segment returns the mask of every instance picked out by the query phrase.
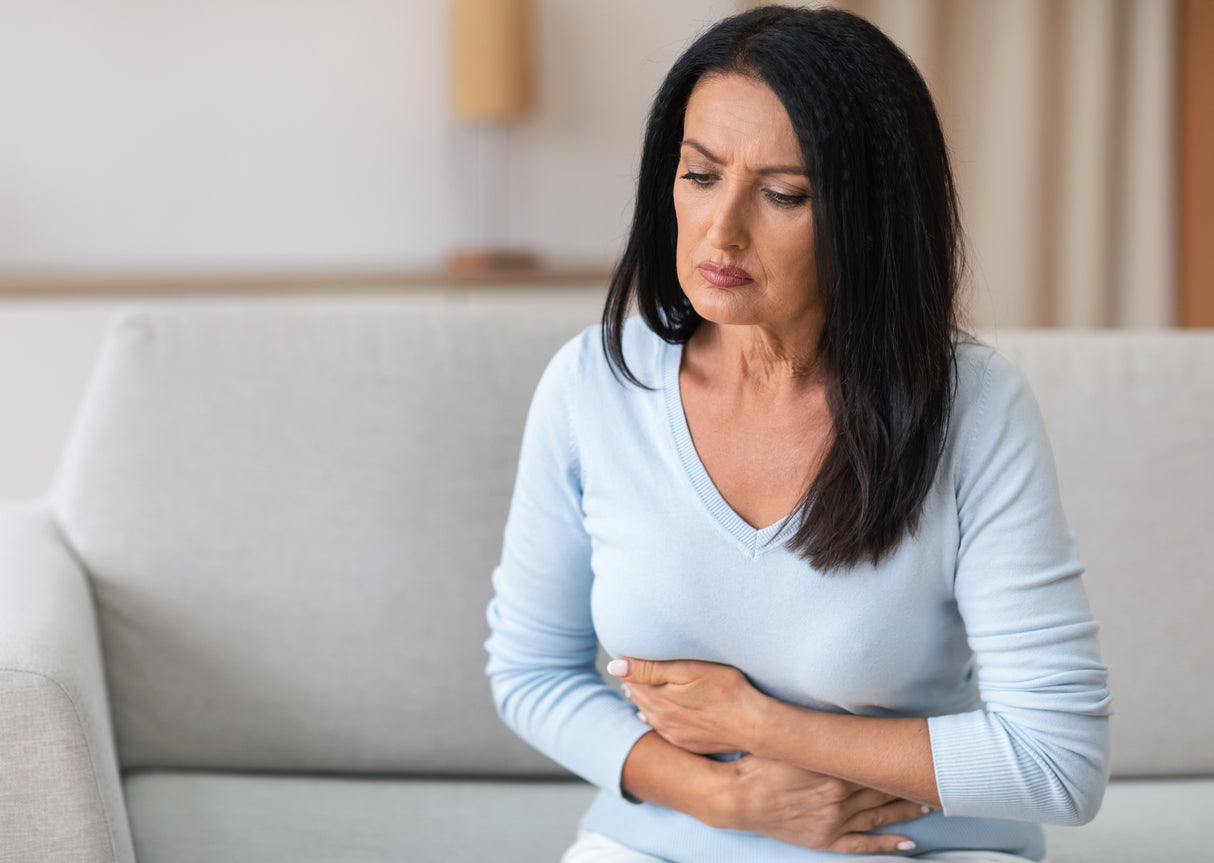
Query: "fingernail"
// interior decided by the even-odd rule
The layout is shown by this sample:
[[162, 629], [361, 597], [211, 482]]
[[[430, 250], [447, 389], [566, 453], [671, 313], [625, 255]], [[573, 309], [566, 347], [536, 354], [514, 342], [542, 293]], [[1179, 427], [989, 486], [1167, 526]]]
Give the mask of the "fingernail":
[[625, 698], [631, 699], [630, 688], [627, 684], [623, 684], [621, 688], [622, 693]]
[[906, 841], [901, 842], [896, 846], [897, 850], [902, 851], [908, 851], [912, 850], [916, 848], [916, 843], [907, 839]]
[[624, 659], [615, 659], [608, 663], [606, 667], [608, 672], [614, 676], [618, 677], [622, 677], [627, 675], [629, 671], [629, 662]]
[[925, 815], [931, 813], [933, 810], [933, 808], [927, 805], [922, 805], [920, 809], [921, 813]]
[[644, 723], [648, 725], [648, 720], [642, 712], [638, 711], [637, 714], [638, 719]]

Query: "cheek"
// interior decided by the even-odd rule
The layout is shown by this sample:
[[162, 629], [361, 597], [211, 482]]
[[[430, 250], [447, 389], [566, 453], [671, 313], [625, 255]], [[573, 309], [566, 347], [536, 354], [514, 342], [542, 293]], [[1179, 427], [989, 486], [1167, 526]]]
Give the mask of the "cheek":
[[695, 264], [698, 259], [697, 251], [702, 237], [702, 231], [698, 230], [694, 207], [686, 202], [680, 202], [676, 195], [675, 204], [676, 226], [676, 245], [675, 264], [681, 283], [688, 284], [686, 280], [692, 277]]
[[814, 246], [812, 242], [808, 243], [803, 242], [799, 245], [797, 253], [800, 264], [800, 270], [799, 275], [806, 280], [816, 283], [816, 263]]
[[802, 285], [808, 281], [816, 283], [816, 265], [812, 233], [807, 241], [806, 236], [809, 229], [800, 226], [794, 230], [787, 229], [776, 234], [770, 258], [777, 262], [783, 276]]
[[674, 199], [674, 206], [676, 221], [677, 241], [676, 246], [679, 258], [683, 257], [685, 251], [689, 251], [692, 243], [694, 234], [692, 208], [684, 198], [676, 192]]

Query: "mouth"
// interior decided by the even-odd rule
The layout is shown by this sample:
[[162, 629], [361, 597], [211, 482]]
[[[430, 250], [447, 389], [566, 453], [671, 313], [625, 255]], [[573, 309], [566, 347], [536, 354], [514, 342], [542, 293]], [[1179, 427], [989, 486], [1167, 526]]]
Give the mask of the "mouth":
[[719, 264], [709, 261], [703, 261], [696, 268], [709, 283], [719, 287], [737, 287], [753, 282], [753, 277], [746, 271], [741, 268]]

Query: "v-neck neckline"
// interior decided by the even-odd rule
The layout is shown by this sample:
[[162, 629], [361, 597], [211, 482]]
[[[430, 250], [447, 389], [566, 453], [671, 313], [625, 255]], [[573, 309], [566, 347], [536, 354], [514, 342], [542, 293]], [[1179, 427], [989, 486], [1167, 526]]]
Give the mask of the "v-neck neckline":
[[688, 478], [711, 516], [742, 548], [752, 558], [768, 549], [778, 547], [795, 531], [794, 512], [763, 528], [755, 528], [739, 515], [724, 498], [713, 482], [695, 448], [682, 401], [679, 374], [684, 346], [666, 343], [664, 347], [663, 368], [663, 385], [668, 422], [681, 463]]

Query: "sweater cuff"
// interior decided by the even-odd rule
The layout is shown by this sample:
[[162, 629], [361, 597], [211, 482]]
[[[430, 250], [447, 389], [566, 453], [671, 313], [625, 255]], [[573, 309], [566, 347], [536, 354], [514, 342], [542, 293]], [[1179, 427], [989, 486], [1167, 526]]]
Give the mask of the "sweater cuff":
[[594, 747], [599, 755], [595, 778], [602, 776], [603, 781], [594, 783], [606, 790], [610, 790], [632, 804], [642, 802], [624, 792], [622, 786], [622, 773], [625, 762], [638, 741], [647, 733], [654, 729], [640, 720], [631, 711], [620, 716], [606, 730], [607, 738], [596, 743]]
[[1024, 807], [1025, 784], [1032, 784], [1032, 779], [1023, 775], [1021, 759], [1014, 742], [995, 717], [984, 710], [975, 710], [964, 713], [929, 717], [928, 724], [938, 792], [945, 815], [1005, 818]]

